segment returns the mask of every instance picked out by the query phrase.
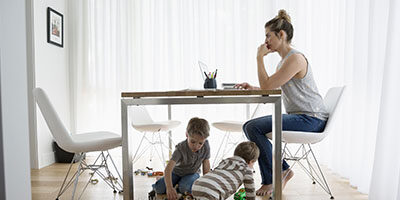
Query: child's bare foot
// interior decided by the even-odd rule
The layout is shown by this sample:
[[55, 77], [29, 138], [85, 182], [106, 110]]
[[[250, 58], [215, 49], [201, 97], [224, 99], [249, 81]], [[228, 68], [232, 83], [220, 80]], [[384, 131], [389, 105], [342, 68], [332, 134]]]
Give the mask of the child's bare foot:
[[294, 172], [290, 169], [286, 169], [288, 170], [283, 171], [282, 176], [283, 176], [282, 183], [282, 190], [284, 189], [288, 181], [294, 176]]
[[263, 185], [256, 191], [256, 195], [259, 196], [263, 196], [272, 194], [273, 189], [273, 185], [271, 184], [267, 185]]

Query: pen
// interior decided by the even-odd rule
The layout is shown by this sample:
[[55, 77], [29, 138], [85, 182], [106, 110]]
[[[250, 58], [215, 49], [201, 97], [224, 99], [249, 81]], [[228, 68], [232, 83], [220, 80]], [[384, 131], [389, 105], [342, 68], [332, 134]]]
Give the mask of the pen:
[[219, 69], [216, 69], [214, 77], [215, 79], [217, 75], [217, 70]]
[[207, 74], [206, 73], [205, 71], [204, 73], [207, 79], [209, 78]]

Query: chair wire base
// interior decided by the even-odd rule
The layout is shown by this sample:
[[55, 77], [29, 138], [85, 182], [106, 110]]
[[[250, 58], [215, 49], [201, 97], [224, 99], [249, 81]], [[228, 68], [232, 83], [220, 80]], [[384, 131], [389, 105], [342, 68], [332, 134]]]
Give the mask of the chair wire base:
[[[312, 149], [310, 144], [301, 144], [294, 154], [293, 155], [287, 146], [287, 143], [285, 143], [284, 148], [282, 153], [283, 155], [282, 157], [286, 160], [294, 161], [293, 165], [288, 169], [292, 169], [295, 165], [295, 164], [299, 164], [301, 167], [311, 179], [313, 184], [314, 184], [318, 183], [324, 191], [328, 193], [331, 196], [330, 199], [334, 199], [333, 195], [318, 162]], [[316, 166], [313, 166], [310, 161], [309, 157], [310, 155], [315, 163]], [[306, 160], [308, 167], [308, 168], [300, 161], [305, 160]], [[286, 178], [286, 175], [285, 177], [282, 178]]]
[[[73, 193], [71, 199], [74, 200], [76, 192], [79, 176], [86, 170], [91, 170], [89, 179], [82, 190], [80, 194], [78, 199], [81, 199], [83, 194], [87, 187], [89, 183], [98, 182], [93, 178], [96, 173], [100, 178], [104, 180], [107, 185], [112, 189], [114, 193], [122, 193], [123, 191], [122, 181], [122, 177], [117, 168], [109, 152], [107, 151], [102, 151], [97, 157], [93, 164], [87, 164], [84, 158], [86, 153], [79, 153], [75, 154], [72, 160], [66, 175], [58, 193], [56, 200], [58, 200], [70, 186], [74, 183]], [[74, 161], [79, 161], [78, 170], [71, 176], [67, 183], [68, 176], [71, 170]], [[112, 164], [118, 176], [118, 177], [114, 176], [110, 169], [107, 161], [111, 161]], [[104, 169], [105, 172], [102, 172], [101, 169]], [[99, 161], [99, 164], [96, 163]]]
[[[160, 131], [156, 132], [151, 133], [151, 138], [146, 137], [147, 132], [144, 132], [140, 142], [133, 157], [132, 158], [132, 162], [133, 164], [137, 162], [145, 153], [146, 151], [150, 149], [150, 161], [152, 161], [153, 157], [153, 152], [155, 151], [158, 157], [162, 163], [165, 169], [166, 165], [166, 160], [165, 158], [163, 149], [171, 150], [168, 146], [163, 143], [161, 136]], [[144, 140], [148, 141], [148, 145], [141, 149]], [[157, 149], [156, 145], [159, 145], [159, 150]]]
[[[231, 149], [236, 147], [240, 142], [245, 141], [246, 141], [246, 138], [243, 132], [240, 134], [242, 134], [241, 139], [232, 137], [232, 132], [230, 132], [226, 131], [220, 145], [215, 156], [215, 158], [212, 165], [212, 168], [215, 168], [224, 157], [229, 153]], [[219, 155], [221, 151], [222, 146], [224, 146], [221, 155]]]

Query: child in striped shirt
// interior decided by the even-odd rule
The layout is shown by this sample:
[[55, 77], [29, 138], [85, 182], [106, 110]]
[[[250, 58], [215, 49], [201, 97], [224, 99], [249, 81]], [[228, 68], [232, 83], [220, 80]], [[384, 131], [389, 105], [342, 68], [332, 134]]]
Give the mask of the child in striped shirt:
[[192, 189], [193, 198], [200, 200], [216, 200], [225, 199], [234, 194], [241, 185], [244, 184], [246, 195], [246, 200], [255, 200], [255, 189], [253, 175], [253, 166], [259, 156], [259, 150], [257, 146], [254, 142], [249, 141], [238, 144], [234, 152], [234, 156], [223, 160], [219, 164], [214, 170], [201, 177], [194, 182]]

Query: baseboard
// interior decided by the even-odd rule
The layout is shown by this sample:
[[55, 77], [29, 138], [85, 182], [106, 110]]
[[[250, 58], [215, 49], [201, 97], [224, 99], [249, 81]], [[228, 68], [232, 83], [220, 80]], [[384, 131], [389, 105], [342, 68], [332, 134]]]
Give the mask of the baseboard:
[[55, 163], [55, 153], [53, 152], [49, 152], [47, 153], [41, 154], [40, 156], [39, 169], [50, 165], [54, 163]]

